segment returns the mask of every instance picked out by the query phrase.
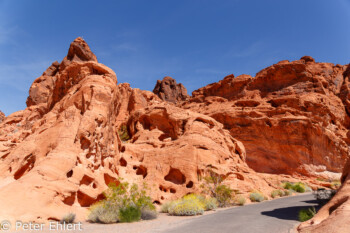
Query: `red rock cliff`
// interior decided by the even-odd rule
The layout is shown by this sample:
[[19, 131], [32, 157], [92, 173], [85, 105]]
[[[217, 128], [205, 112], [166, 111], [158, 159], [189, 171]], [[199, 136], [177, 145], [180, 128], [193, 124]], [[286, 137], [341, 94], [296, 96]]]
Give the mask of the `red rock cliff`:
[[191, 99], [181, 107], [210, 116], [223, 124], [225, 129], [229, 130], [232, 136], [243, 142], [247, 152], [247, 164], [256, 171], [269, 173], [284, 174], [322, 175], [326, 176], [332, 174], [328, 172], [340, 173], [349, 154], [348, 148], [349, 138], [349, 84], [348, 77], [343, 76], [346, 66], [336, 65], [328, 63], [316, 63], [312, 57], [304, 57], [299, 60], [291, 62], [287, 61], [282, 61], [261, 71], [254, 77], [247, 75], [241, 75], [237, 77], [230, 75], [220, 81], [194, 91]]

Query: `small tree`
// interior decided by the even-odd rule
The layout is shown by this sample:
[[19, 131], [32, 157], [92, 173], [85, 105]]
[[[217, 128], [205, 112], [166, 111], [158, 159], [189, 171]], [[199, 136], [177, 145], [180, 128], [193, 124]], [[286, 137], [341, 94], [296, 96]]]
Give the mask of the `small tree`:
[[224, 177], [218, 174], [211, 170], [209, 170], [209, 176], [205, 177], [204, 178], [204, 184], [201, 185], [201, 189], [202, 188], [204, 193], [213, 197], [216, 198], [219, 203], [219, 207], [223, 207], [228, 205], [232, 202], [231, 201], [235, 191], [226, 185], [221, 183], [224, 181]]

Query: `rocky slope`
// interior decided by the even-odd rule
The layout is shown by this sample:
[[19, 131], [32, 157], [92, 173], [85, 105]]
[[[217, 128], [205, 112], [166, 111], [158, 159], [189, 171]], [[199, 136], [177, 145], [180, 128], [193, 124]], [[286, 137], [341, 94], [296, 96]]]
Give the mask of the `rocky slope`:
[[177, 84], [176, 80], [168, 76], [163, 78], [163, 80], [158, 80], [154, 89], [153, 92], [157, 95], [163, 100], [174, 103], [185, 100], [189, 98], [189, 95], [187, 94], [187, 90], [181, 83]]
[[77, 220], [85, 219], [88, 206], [102, 198], [102, 193], [110, 182], [118, 182], [119, 178], [140, 184], [147, 182], [151, 187], [150, 195], [156, 203], [180, 197], [187, 193], [199, 191], [200, 179], [207, 174], [209, 169], [224, 177], [227, 184], [244, 192], [259, 189], [266, 193], [277, 187], [278, 182], [268, 181], [248, 167], [245, 162], [246, 154], [243, 144], [232, 137], [222, 124], [208, 116], [178, 107], [163, 101], [151, 92], [133, 89], [127, 84], [117, 84], [117, 77], [111, 69], [99, 63], [87, 44], [80, 37], [71, 44], [67, 55], [61, 63], [55, 62], [32, 84], [27, 101], [27, 108], [9, 115], [0, 125], [0, 219], [31, 221], [59, 220], [62, 216], [70, 212], [77, 213]]
[[349, 154], [348, 148], [349, 138], [349, 82], [345, 75], [346, 66], [336, 65], [328, 63], [316, 63], [312, 57], [304, 57], [299, 60], [291, 62], [287, 61], [282, 61], [259, 72], [254, 78], [248, 75], [241, 75], [237, 77], [230, 75], [217, 83], [211, 84], [195, 91], [190, 99], [179, 104], [183, 108], [208, 115], [224, 125], [224, 128], [230, 131], [231, 136], [241, 141], [246, 148], [248, 165], [256, 171], [260, 172], [278, 174], [300, 174], [308, 176], [316, 176], [333, 177], [334, 173], [340, 173]]

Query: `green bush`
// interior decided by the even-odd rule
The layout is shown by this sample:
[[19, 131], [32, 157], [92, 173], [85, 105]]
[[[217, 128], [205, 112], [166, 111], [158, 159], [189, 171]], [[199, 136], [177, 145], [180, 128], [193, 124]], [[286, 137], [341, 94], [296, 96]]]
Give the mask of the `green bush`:
[[284, 192], [282, 190], [276, 189], [277, 190], [273, 190], [271, 193], [271, 197], [274, 198], [278, 196], [280, 196], [280, 197], [284, 196]]
[[120, 222], [132, 222], [139, 221], [141, 218], [141, 209], [137, 206], [130, 205], [123, 208], [119, 209], [119, 218]]
[[224, 207], [230, 205], [233, 197], [234, 196], [234, 192], [231, 188], [226, 185], [222, 184], [223, 180], [224, 180], [223, 176], [220, 175], [211, 170], [208, 171], [210, 175], [204, 178], [205, 182], [201, 185], [203, 193], [212, 197], [216, 198], [219, 207]]
[[237, 205], [243, 206], [245, 204], [246, 200], [246, 198], [241, 195], [239, 195], [234, 198], [234, 203]]
[[283, 188], [289, 190], [289, 189], [293, 189], [293, 184], [289, 183], [291, 182], [286, 182], [284, 183], [283, 184]]
[[305, 184], [301, 182], [293, 183], [288, 182], [284, 182], [282, 186], [283, 186], [283, 188], [288, 190], [292, 190], [296, 192], [303, 193], [307, 191], [308, 192], [313, 190], [310, 187]]
[[314, 207], [307, 209], [303, 209], [299, 211], [298, 216], [299, 221], [302, 222], [306, 221], [312, 218], [316, 213], [315, 207]]
[[170, 206], [168, 210], [170, 215], [181, 216], [189, 216], [200, 215], [204, 213], [205, 206], [196, 198], [189, 198], [185, 199], [181, 199], [173, 202]]
[[120, 136], [121, 141], [128, 141], [130, 138], [127, 128], [127, 126], [126, 125], [122, 125], [119, 129], [118, 132], [119, 138]]
[[303, 184], [299, 183], [298, 183], [294, 185], [293, 186], [293, 190], [299, 193], [304, 193], [305, 192], [305, 188]]
[[60, 222], [63, 223], [73, 223], [75, 219], [76, 215], [74, 213], [70, 213], [66, 215], [65, 215]]
[[88, 220], [92, 222], [105, 223], [114, 223], [119, 221], [123, 222], [127, 222], [140, 220], [142, 211], [145, 210], [155, 211], [155, 206], [154, 206], [150, 197], [146, 195], [146, 185], [144, 185], [144, 188], [140, 190], [136, 184], [129, 186], [128, 182], [124, 182], [117, 185], [115, 183], [111, 183], [108, 190], [104, 193], [105, 199], [93, 205], [90, 209]]
[[265, 200], [265, 198], [262, 194], [257, 192], [254, 192], [249, 195], [251, 196], [249, 196], [251, 201], [254, 202], [261, 202]]

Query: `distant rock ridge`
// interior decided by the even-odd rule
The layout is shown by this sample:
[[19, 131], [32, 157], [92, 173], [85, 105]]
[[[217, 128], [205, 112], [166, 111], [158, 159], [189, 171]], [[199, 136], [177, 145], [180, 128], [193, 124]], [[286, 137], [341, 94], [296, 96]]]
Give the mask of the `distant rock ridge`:
[[0, 112], [0, 122], [1, 122], [5, 119], [5, 115], [1, 110]]
[[189, 98], [189, 96], [186, 89], [181, 83], [177, 83], [176, 80], [168, 76], [167, 76], [162, 79], [164, 80], [158, 80], [154, 89], [153, 92], [154, 93], [159, 96], [162, 100], [170, 102], [175, 103], [179, 101], [183, 101]]

